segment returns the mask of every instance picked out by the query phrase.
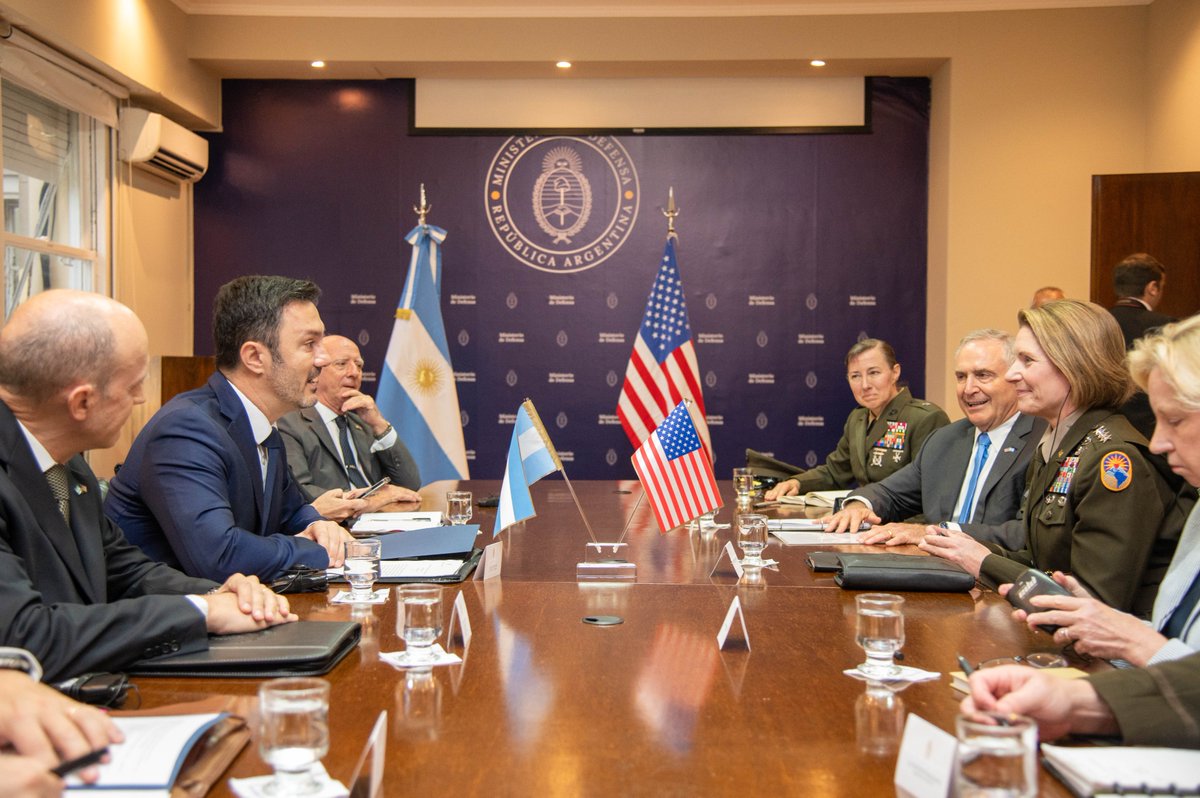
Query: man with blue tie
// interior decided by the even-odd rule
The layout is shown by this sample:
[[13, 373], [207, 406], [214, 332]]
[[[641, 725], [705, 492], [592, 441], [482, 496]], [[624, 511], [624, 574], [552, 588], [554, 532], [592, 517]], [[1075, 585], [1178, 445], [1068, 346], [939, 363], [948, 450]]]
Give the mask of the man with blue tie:
[[296, 485], [288, 470], [284, 445], [274, 424], [283, 414], [314, 404], [318, 372], [328, 361], [321, 342], [325, 331], [316, 306], [320, 289], [311, 282], [276, 276], [246, 276], [221, 286], [215, 298], [213, 320], [217, 370], [204, 387], [178, 395], [161, 408], [136, 438], [127, 459], [110, 485], [105, 514], [151, 557], [198, 577], [220, 580], [237, 571], [271, 579], [296, 564], [322, 569], [341, 565], [346, 531], [322, 517]]
[[984, 539], [1006, 546], [1019, 541], [1003, 540], [1003, 535], [1020, 531], [998, 525], [1016, 518], [1021, 503], [1026, 469], [1040, 435], [1034, 433], [1034, 419], [1017, 412], [1015, 387], [1003, 378], [1014, 358], [1011, 337], [1002, 331], [988, 329], [971, 332], [962, 339], [955, 353], [956, 395], [965, 418], [933, 432], [912, 463], [879, 482], [850, 492], [841, 511], [830, 518], [826, 528], [835, 532], [857, 529], [864, 520], [874, 525], [864, 542], [896, 544], [919, 542], [926, 533], [925, 523], [897, 523], [920, 514], [927, 523], [940, 523], [969, 532], [977, 529]]

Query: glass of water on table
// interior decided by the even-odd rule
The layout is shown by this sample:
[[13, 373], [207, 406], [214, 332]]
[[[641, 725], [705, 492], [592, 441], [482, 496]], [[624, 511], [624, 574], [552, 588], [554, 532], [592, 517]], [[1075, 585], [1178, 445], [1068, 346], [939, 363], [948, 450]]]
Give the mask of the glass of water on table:
[[401, 605], [398, 609], [397, 622], [397, 633], [406, 642], [405, 657], [408, 664], [420, 665], [427, 663], [431, 665], [435, 658], [431, 648], [443, 630], [442, 588], [434, 584], [415, 583], [400, 586], [396, 590]]
[[373, 596], [373, 586], [380, 574], [381, 541], [377, 538], [362, 538], [346, 541], [345, 546], [344, 574], [351, 587], [350, 601], [369, 602]]
[[259, 750], [264, 761], [274, 769], [274, 779], [263, 787], [266, 794], [274, 796], [298, 796], [318, 792], [321, 786], [312, 773], [313, 767], [329, 750], [328, 706], [330, 685], [327, 681], [315, 678], [283, 678], [265, 682], [259, 689]]
[[894, 661], [894, 653], [902, 648], [905, 640], [903, 610], [904, 598], [898, 595], [881, 593], [868, 593], [856, 595], [856, 642], [864, 649], [867, 658], [857, 669], [870, 679], [886, 679], [896, 676], [901, 671]]
[[472, 495], [470, 491], [450, 491], [446, 493], [447, 511], [447, 518], [452, 525], [459, 525], [468, 523], [473, 515], [472, 504]]

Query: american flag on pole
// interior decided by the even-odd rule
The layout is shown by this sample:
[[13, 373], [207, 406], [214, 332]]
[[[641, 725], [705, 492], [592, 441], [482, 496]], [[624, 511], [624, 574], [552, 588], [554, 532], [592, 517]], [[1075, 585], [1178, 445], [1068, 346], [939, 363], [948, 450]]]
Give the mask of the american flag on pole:
[[722, 506], [710, 459], [701, 444], [691, 410], [694, 405], [686, 401], [679, 403], [666, 419], [634, 453], [632, 460], [636, 472], [654, 512], [661, 532], [666, 532], [711, 510]]
[[707, 452], [711, 452], [711, 445], [704, 417], [704, 407], [698, 368], [675, 251], [676, 237], [671, 233], [667, 240], [663, 258], [648, 300], [643, 320], [634, 344], [616, 411], [633, 447], [638, 447], [677, 404], [686, 399], [694, 401], [699, 413], [697, 431]]

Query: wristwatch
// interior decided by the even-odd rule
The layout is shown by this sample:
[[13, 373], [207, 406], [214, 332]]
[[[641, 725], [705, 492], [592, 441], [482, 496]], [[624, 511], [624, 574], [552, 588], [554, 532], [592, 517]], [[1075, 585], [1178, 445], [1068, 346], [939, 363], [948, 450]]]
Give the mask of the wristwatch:
[[393, 431], [394, 426], [390, 423], [381, 435], [375, 436], [375, 440], [381, 440]]
[[0, 647], [0, 669], [15, 670], [26, 673], [35, 681], [41, 681], [43, 671], [39, 661], [29, 652], [23, 649], [11, 647]]

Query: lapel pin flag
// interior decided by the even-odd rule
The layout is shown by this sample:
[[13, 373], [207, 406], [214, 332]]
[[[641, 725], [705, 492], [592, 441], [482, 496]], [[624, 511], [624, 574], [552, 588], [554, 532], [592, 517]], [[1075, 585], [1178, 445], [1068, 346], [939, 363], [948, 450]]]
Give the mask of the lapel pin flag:
[[666, 532], [722, 505], [711, 463], [699, 437], [693, 415], [695, 404], [686, 400], [679, 403], [666, 418], [634, 453], [632, 463], [653, 509], [661, 532]]

